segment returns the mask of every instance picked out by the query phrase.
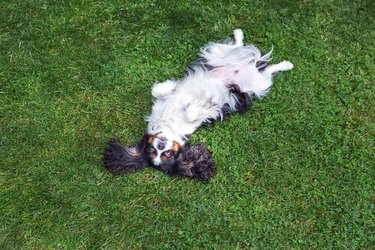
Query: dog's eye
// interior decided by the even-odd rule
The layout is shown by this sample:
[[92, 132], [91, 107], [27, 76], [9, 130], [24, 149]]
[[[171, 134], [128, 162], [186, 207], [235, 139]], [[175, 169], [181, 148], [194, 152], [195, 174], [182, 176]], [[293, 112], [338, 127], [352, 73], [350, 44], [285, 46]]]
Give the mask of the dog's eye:
[[151, 153], [155, 153], [156, 151], [156, 149], [152, 146], [151, 145], [148, 149], [148, 152]]
[[172, 150], [168, 150], [163, 153], [165, 156], [165, 157], [169, 158], [173, 156], [173, 154]]

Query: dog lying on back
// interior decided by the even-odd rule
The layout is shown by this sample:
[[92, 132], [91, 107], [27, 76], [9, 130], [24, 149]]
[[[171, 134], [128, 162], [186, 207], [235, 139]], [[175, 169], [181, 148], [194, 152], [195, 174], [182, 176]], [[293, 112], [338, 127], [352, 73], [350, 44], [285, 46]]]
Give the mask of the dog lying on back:
[[262, 54], [260, 50], [253, 45], [243, 45], [243, 31], [238, 29], [234, 31], [234, 41], [228, 40], [222, 43], [211, 42], [201, 49], [200, 58], [190, 66], [185, 77], [178, 80], [168, 80], [154, 85], [151, 92], [154, 100], [151, 114], [145, 119], [148, 123], [147, 130], [141, 141], [135, 147], [126, 147], [114, 140], [110, 141], [104, 156], [104, 167], [113, 172], [124, 172], [132, 170], [138, 170], [151, 166], [172, 175], [186, 176], [202, 180], [208, 180], [215, 174], [215, 164], [211, 154], [203, 143], [190, 144], [187, 139], [204, 123], [222, 120], [225, 115], [236, 111], [243, 113], [251, 106], [253, 97], [260, 98], [266, 95], [271, 87], [273, 78], [278, 72], [292, 70], [293, 64], [287, 61], [276, 64], [270, 65], [271, 53]]

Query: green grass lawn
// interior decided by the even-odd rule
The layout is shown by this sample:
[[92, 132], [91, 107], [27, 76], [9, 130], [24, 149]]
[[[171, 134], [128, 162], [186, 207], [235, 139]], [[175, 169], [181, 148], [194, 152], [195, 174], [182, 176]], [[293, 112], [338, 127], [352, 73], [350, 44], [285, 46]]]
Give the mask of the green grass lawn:
[[[263, 0], [259, 1], [173, 1], [93, 1], [13, 0], [0, 2], [0, 249], [296, 249], [370, 249], [375, 247], [375, 65], [374, 1], [314, 1]], [[234, 114], [221, 122], [199, 129], [191, 141], [205, 141], [215, 158], [218, 172], [208, 184], [186, 178], [171, 177], [151, 169], [123, 175], [113, 175], [102, 168], [102, 154], [108, 140], [117, 136], [124, 144], [133, 145], [140, 139], [146, 127], [144, 118], [150, 111], [152, 103], [150, 89], [154, 82], [182, 76], [188, 63], [196, 58], [200, 47], [207, 42], [228, 37], [236, 27], [244, 29], [246, 42], [255, 44], [265, 51], [275, 47], [273, 61], [290, 60], [295, 66], [294, 70], [278, 75], [269, 96], [255, 102], [251, 110], [244, 115]]]

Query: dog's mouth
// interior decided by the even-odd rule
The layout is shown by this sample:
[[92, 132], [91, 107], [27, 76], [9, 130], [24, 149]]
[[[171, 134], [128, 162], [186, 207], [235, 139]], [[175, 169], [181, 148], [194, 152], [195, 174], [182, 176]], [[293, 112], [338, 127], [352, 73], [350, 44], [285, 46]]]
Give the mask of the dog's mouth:
[[160, 164], [158, 165], [153, 165], [154, 168], [162, 171], [167, 171], [171, 169]]
[[165, 164], [159, 163], [161, 164], [155, 165], [154, 163], [152, 164], [154, 169], [156, 169], [160, 171], [166, 172], [170, 172], [172, 169], [172, 165]]

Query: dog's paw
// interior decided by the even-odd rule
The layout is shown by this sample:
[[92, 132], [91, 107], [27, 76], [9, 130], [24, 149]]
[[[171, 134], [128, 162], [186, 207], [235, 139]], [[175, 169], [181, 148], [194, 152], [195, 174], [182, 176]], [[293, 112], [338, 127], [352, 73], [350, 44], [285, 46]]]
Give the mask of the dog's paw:
[[293, 69], [294, 66], [291, 62], [287, 61], [282, 61], [279, 65], [281, 66], [279, 67], [283, 69], [281, 70], [289, 70]]
[[153, 96], [156, 98], [161, 98], [172, 93], [176, 88], [176, 82], [169, 80], [166, 81], [162, 83], [158, 83], [154, 85], [151, 91], [152, 96]]
[[190, 123], [196, 121], [198, 117], [199, 113], [199, 108], [195, 105], [189, 105], [189, 106], [185, 108], [185, 120]]

